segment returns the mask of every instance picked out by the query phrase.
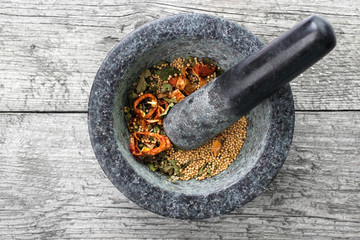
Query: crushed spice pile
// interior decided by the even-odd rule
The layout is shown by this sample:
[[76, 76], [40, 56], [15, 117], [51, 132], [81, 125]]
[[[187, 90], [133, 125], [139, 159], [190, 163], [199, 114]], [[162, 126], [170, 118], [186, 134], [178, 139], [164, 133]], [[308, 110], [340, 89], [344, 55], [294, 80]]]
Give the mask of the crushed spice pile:
[[149, 69], [145, 69], [139, 76], [138, 81], [131, 86], [128, 98], [130, 104], [124, 107], [125, 117], [131, 135], [129, 148], [133, 156], [143, 161], [148, 166], [151, 171], [158, 171], [163, 174], [168, 175], [171, 180], [189, 180], [193, 178], [199, 180], [214, 176], [226, 169], [236, 158], [244, 143], [246, 136], [246, 128], [247, 122], [244, 116], [234, 124], [204, 145], [194, 150], [183, 150], [172, 145], [163, 128], [163, 119], [171, 108], [190, 94], [214, 79], [224, 72], [213, 60], [206, 58], [188, 57], [176, 59], [170, 63], [164, 62], [160, 62]]

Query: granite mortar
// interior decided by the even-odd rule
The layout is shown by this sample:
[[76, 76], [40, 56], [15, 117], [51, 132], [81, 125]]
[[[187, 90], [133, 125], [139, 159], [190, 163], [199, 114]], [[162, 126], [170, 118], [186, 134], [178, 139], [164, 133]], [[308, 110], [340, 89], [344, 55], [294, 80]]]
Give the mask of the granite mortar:
[[143, 69], [150, 67], [161, 60], [170, 61], [178, 57], [191, 56], [212, 58], [226, 71], [249, 55], [258, 51], [263, 45], [254, 35], [236, 23], [218, 17], [201, 14], [183, 14], [168, 17], [145, 24], [127, 36], [111, 50], [99, 69], [92, 87], [89, 102], [89, 112], [88, 119], [90, 139], [98, 162], [109, 179], [125, 196], [143, 208], [164, 216], [173, 218], [192, 219], [208, 218], [227, 213], [246, 204], [260, 194], [278, 173], [286, 158], [292, 139], [295, 119], [293, 98], [289, 84], [282, 88], [272, 96], [247, 114], [248, 123], [246, 141], [237, 158], [228, 169], [216, 176], [202, 181], [179, 181], [175, 183], [168, 181], [166, 176], [152, 172], [144, 165], [133, 157], [128, 149], [129, 135], [124, 119], [123, 108], [127, 100], [127, 91]]

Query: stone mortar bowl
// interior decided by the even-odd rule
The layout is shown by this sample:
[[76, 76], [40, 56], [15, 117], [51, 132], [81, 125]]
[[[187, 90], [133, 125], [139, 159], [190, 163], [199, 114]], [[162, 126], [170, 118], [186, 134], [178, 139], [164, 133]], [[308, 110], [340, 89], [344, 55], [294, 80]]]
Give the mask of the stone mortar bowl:
[[208, 218], [229, 212], [246, 204], [262, 192], [275, 176], [285, 161], [292, 140], [294, 124], [294, 107], [292, 93], [288, 84], [246, 115], [248, 121], [246, 141], [237, 158], [228, 169], [216, 176], [200, 181], [178, 181], [174, 183], [168, 181], [166, 176], [151, 171], [132, 156], [128, 148], [130, 136], [124, 119], [123, 108], [126, 103], [128, 90], [132, 83], [137, 80], [142, 70], [151, 66], [162, 60], [171, 61], [176, 58], [188, 56], [207, 57], [215, 60], [222, 69], [227, 70], [249, 55], [258, 51], [263, 45], [254, 35], [236, 23], [213, 16], [201, 14], [183, 14], [163, 18], [144, 25], [128, 35], [111, 50], [99, 69], [92, 87], [89, 102], [89, 131], [92, 145], [98, 161], [106, 175], [117, 188], [128, 198], [145, 209], [164, 216], [173, 218], [192, 219]]

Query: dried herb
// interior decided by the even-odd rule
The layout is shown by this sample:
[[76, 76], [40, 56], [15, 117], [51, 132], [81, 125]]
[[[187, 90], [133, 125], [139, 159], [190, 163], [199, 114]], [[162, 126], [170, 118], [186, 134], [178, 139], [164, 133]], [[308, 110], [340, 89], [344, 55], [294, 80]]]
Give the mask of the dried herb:
[[203, 172], [203, 167], [201, 168], [200, 169], [198, 173], [198, 177], [202, 176]]
[[203, 171], [204, 169], [207, 165], [207, 163], [205, 163], [199, 170], [197, 177], [198, 176], [199, 177], [203, 175]]
[[170, 175], [173, 175], [174, 169], [174, 167], [170, 165], [166, 165], [168, 166], [164, 166], [162, 169], [163, 171], [164, 172]]
[[159, 77], [163, 80], [167, 80], [170, 75], [173, 76], [176, 74], [179, 74], [180, 72], [179, 70], [173, 67], [170, 67], [169, 66], [162, 68], [162, 69], [155, 72], [155, 74], [159, 75]]
[[137, 93], [141, 93], [145, 91], [148, 85], [146, 81], [146, 78], [150, 76], [151, 74], [150, 70], [149, 69], [145, 69], [139, 76], [139, 80], [136, 87], [136, 91]]
[[136, 100], [134, 99], [137, 99], [139, 95], [134, 92], [134, 90], [132, 90], [131, 92], [130, 90], [129, 96], [129, 100], [131, 104]]
[[168, 103], [171, 104], [169, 103], [174, 103], [174, 104], [178, 102], [176, 98], [176, 97], [171, 98], [171, 99], [166, 97], [162, 98]]
[[177, 161], [173, 160], [169, 160], [169, 161], [173, 167], [177, 175], [180, 174], [180, 170], [177, 164]]
[[204, 57], [200, 59], [202, 60], [201, 61], [206, 65], [216, 65], [216, 62], [211, 59]]
[[158, 133], [160, 132], [160, 129], [158, 125], [156, 125], [152, 128], [153, 132]]
[[146, 78], [140, 78], [138, 83], [136, 87], [136, 92], [140, 94], [141, 93], [145, 91], [148, 85], [145, 79]]
[[190, 164], [191, 160], [187, 160], [187, 161], [181, 164], [180, 165], [181, 168], [185, 168], [186, 166]]
[[169, 92], [173, 91], [173, 87], [168, 83], [164, 83], [161, 87], [161, 91], [162, 93]]
[[219, 76], [224, 73], [224, 70], [220, 69], [221, 68], [216, 68], [216, 72], [215, 70], [217, 76]]
[[171, 108], [175, 105], [174, 104], [172, 101], [168, 106], [164, 112], [165, 113], [163, 113], [159, 116], [163, 116], [167, 115], [168, 112], [170, 108]]
[[156, 156], [160, 159], [159, 160], [163, 161], [166, 160], [166, 154], [163, 152], [160, 153]]
[[153, 163], [147, 163], [146, 165], [148, 166], [151, 171], [156, 171], [156, 169]]
[[190, 64], [191, 68], [192, 67], [195, 65], [195, 61], [193, 57], [189, 56], [185, 58], [185, 64]]

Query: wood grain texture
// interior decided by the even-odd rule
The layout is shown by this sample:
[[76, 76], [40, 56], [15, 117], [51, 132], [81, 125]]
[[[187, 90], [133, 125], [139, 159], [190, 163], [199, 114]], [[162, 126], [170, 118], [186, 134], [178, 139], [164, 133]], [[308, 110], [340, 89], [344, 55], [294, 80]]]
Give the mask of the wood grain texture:
[[360, 112], [297, 112], [293, 143], [287, 160], [276, 178], [265, 192], [243, 208], [226, 215], [205, 220], [188, 221], [165, 218], [144, 210], [128, 200], [113, 186], [103, 173], [94, 156], [87, 132], [87, 114], [0, 114], [0, 239], [191, 239], [246, 239], [250, 238], [263, 239], [323, 239], [338, 238], [357, 239], [360, 235], [360, 166], [359, 162], [360, 126]]
[[208, 0], [208, 1], [175, 0], [167, 1], [82, 1], [78, 0], [66, 1], [47, 1], [1, 0], [0, 15], [0, 111], [86, 111], [90, 88], [97, 70], [109, 50], [126, 35], [144, 23], [169, 15], [187, 12], [205, 13], [227, 18], [237, 22], [251, 31], [266, 44], [301, 20], [312, 14], [321, 14], [334, 26], [338, 41], [336, 49], [292, 83], [296, 110], [360, 110], [360, 68], [359, 64], [360, 48], [360, 1], [314, 0], [297, 0], [225, 1]]
[[[219, 1], [162, 0], [134, 1], [95, 0], [49, 1], [0, 0], [0, 222], [0, 239], [249, 239], [360, 239], [360, 164], [359, 160], [360, 126], [360, 2], [352, 0], [341, 1], [329, 0], [279, 0], [239, 1], [235, 0]], [[90, 89], [97, 70], [102, 61], [114, 45], [133, 30], [147, 22], [166, 16], [186, 12], [206, 13], [230, 19], [244, 26], [260, 38], [264, 43], [268, 43], [298, 22], [312, 14], [322, 14], [334, 27], [338, 41], [337, 47], [327, 56], [291, 83], [297, 112], [294, 139], [288, 158], [280, 172], [265, 192], [243, 208], [226, 215], [206, 220], [188, 221], [164, 218], [140, 208], [125, 197], [111, 184], [98, 165], [90, 145], [87, 129], [87, 117], [85, 113], [66, 113], [86, 111]], [[66, 112], [63, 114], [19, 113], [15, 112]], [[327, 110], [343, 110], [335, 113]]]

